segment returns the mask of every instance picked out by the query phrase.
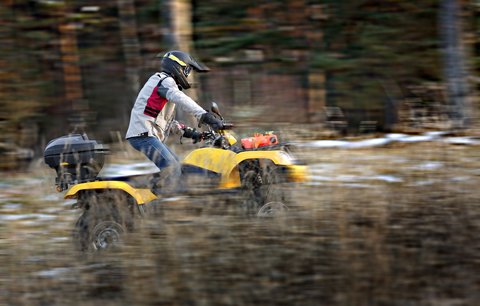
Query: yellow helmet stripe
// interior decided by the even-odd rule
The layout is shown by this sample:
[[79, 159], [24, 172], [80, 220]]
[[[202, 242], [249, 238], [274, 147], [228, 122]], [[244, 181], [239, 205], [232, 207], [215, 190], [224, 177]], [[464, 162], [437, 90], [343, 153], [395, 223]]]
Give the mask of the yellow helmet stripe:
[[174, 55], [172, 54], [168, 54], [168, 57], [166, 53], [164, 57], [166, 57], [176, 62], [182, 66], [185, 67], [187, 66], [187, 64], [178, 58]]

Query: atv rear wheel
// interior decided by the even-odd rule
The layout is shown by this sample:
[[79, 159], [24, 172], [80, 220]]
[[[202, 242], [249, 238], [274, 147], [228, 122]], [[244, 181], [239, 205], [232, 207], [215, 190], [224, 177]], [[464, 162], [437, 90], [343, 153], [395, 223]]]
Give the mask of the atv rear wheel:
[[81, 195], [79, 201], [84, 212], [76, 222], [73, 234], [74, 241], [77, 249], [81, 251], [94, 252], [100, 250], [110, 249], [122, 245], [124, 235], [128, 232], [132, 231], [134, 227], [134, 205], [136, 205], [132, 199], [122, 191], [114, 190], [97, 192], [91, 192]]
[[97, 250], [106, 249], [113, 246], [117, 246], [123, 243], [122, 239], [125, 232], [125, 227], [119, 224], [114, 221], [103, 221], [98, 223], [92, 231], [92, 240], [93, 238], [92, 244], [94, 249]]

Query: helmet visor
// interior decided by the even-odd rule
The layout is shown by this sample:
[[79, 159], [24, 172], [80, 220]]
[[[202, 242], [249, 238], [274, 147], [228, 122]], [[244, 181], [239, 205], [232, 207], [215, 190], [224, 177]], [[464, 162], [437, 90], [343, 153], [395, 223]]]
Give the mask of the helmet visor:
[[190, 57], [190, 61], [189, 63], [193, 68], [195, 71], [200, 72], [207, 72], [211, 70], [207, 67], [207, 66], [193, 58], [194, 57]]

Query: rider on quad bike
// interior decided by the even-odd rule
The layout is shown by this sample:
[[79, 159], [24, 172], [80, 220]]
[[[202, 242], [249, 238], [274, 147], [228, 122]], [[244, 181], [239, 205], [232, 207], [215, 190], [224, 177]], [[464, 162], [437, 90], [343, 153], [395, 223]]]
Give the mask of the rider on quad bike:
[[182, 91], [191, 87], [187, 79], [193, 69], [198, 72], [208, 72], [209, 68], [196, 60], [186, 52], [178, 51], [170, 51], [162, 55], [156, 55], [161, 58], [160, 71], [152, 75], [139, 92], [132, 110], [128, 130], [126, 134], [127, 141], [137, 150], [143, 153], [161, 170], [169, 167], [171, 178], [169, 183], [175, 183], [181, 175], [181, 169], [179, 158], [164, 143], [172, 127], [176, 126], [180, 128], [183, 137], [191, 138], [196, 142], [202, 139], [202, 133], [192, 128], [180, 125], [174, 120], [176, 106], [191, 114], [202, 124], [207, 124], [215, 131], [223, 128], [222, 122], [213, 115], [202, 108], [192, 99]]

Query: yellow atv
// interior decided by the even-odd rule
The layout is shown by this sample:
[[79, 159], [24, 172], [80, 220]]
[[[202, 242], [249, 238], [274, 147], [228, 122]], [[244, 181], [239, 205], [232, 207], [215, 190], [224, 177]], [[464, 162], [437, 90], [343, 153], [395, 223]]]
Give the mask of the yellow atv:
[[[58, 192], [66, 190], [65, 199], [77, 199], [76, 206], [84, 211], [75, 225], [75, 239], [80, 250], [96, 250], [106, 248], [121, 240], [122, 234], [134, 230], [136, 216], [145, 216], [148, 205], [162, 205], [161, 201], [165, 194], [155, 192], [155, 176], [141, 175], [114, 177], [102, 177], [99, 173], [103, 166], [105, 155], [109, 149], [93, 140], [89, 140], [85, 135], [73, 134], [55, 139], [49, 142], [44, 153], [45, 162], [57, 171], [56, 186]], [[218, 132], [210, 130], [203, 133], [205, 147], [193, 150], [182, 161], [182, 180], [186, 185], [184, 189], [186, 194], [194, 193], [198, 194], [198, 181], [207, 186], [201, 189], [209, 193], [217, 193], [240, 196], [240, 204], [249, 212], [259, 216], [270, 216], [287, 210], [285, 203], [286, 196], [284, 188], [274, 188], [282, 183], [292, 183], [306, 181], [306, 166], [299, 164], [289, 151], [287, 146], [279, 143], [276, 135], [272, 133], [256, 134], [252, 137], [242, 139], [239, 144], [228, 128], [233, 127], [225, 123], [226, 129]], [[223, 120], [215, 104], [212, 110]], [[195, 192], [190, 187], [188, 182], [194, 180]]]

